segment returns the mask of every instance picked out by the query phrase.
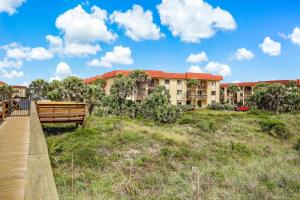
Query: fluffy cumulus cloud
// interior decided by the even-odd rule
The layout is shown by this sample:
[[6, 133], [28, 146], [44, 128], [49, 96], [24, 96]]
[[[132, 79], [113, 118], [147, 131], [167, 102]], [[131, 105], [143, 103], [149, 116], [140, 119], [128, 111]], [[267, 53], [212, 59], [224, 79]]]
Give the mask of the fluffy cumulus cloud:
[[36, 48], [25, 47], [19, 44], [15, 43], [10, 43], [12, 44], [2, 46], [2, 50], [3, 48], [6, 52], [6, 58], [9, 58], [19, 60], [28, 60], [26, 61], [35, 60], [47, 60], [53, 58], [53, 55], [46, 49], [42, 47], [34, 47]]
[[99, 59], [94, 59], [88, 62], [87, 65], [90, 66], [97, 67], [97, 66], [101, 67], [105, 67], [109, 68], [113, 66], [114, 65], [129, 65], [133, 63], [133, 60], [131, 54], [131, 49], [128, 47], [119, 46], [115, 46], [112, 52], [106, 52], [104, 56]]
[[249, 60], [254, 58], [255, 56], [251, 51], [244, 48], [241, 48], [237, 50], [233, 55], [233, 59], [240, 61], [245, 60]]
[[21, 67], [23, 64], [23, 62], [19, 60], [9, 60], [8, 58], [4, 58], [4, 59], [0, 61], [0, 69], [3, 68], [21, 68]]
[[66, 77], [72, 75], [72, 71], [70, 66], [66, 63], [64, 62], [60, 62], [57, 66], [56, 68], [55, 75], [54, 77], [50, 78], [50, 81], [57, 80], [61, 80]]
[[205, 52], [200, 52], [202, 53], [194, 54], [190, 54], [188, 58], [187, 57], [186, 62], [193, 63], [199, 63], [208, 61], [208, 58]]
[[3, 12], [5, 12], [9, 14], [9, 15], [13, 15], [17, 10], [17, 8], [21, 6], [25, 1], [26, 0], [1, 0], [0, 3], [0, 13]]
[[193, 65], [189, 67], [188, 72], [197, 73], [204, 73], [204, 71], [201, 67], [196, 65]]
[[125, 29], [125, 34], [132, 39], [136, 41], [145, 40], [157, 40], [164, 36], [160, 33], [160, 29], [157, 25], [153, 23], [153, 19], [152, 12], [149, 10], [145, 11], [142, 7], [138, 5], [134, 5], [132, 9], [127, 11], [123, 13], [119, 11], [115, 11], [110, 17], [111, 21], [116, 23], [121, 27]]
[[223, 64], [213, 61], [209, 62], [205, 67], [205, 70], [208, 72], [215, 74], [217, 74], [223, 76], [227, 76], [231, 75], [231, 70], [229, 66], [230, 65]]
[[209, 4], [201, 0], [163, 0], [161, 4], [157, 7], [160, 15], [161, 23], [164, 25], [168, 26], [168, 27], [174, 36], [179, 36], [182, 41], [195, 43], [200, 41], [201, 39], [205, 39], [210, 38], [215, 35], [217, 30], [232, 30], [236, 29], [236, 23], [231, 13], [218, 7], [214, 8]]
[[300, 45], [300, 29], [299, 27], [295, 27], [297, 28], [294, 28], [293, 32], [289, 35], [289, 37], [294, 44]]
[[267, 54], [271, 56], [279, 56], [281, 53], [281, 43], [274, 41], [269, 37], [265, 37], [264, 41], [259, 46], [265, 54]]
[[22, 77], [24, 76], [24, 72], [22, 71], [18, 71], [14, 70], [10, 71], [4, 70], [0, 70], [0, 77], [2, 77], [8, 79], [13, 79], [17, 78]]
[[87, 12], [83, 9], [81, 5], [78, 6], [63, 13], [57, 17], [55, 25], [62, 33], [62, 37], [59, 36], [47, 35], [46, 38], [49, 42], [50, 50], [55, 53], [62, 54], [70, 56], [79, 56], [94, 55], [101, 50], [100, 45], [96, 42], [106, 42], [108, 43], [115, 40], [118, 36], [108, 29], [106, 23], [108, 19], [108, 16], [106, 11], [96, 6], [91, 7], [91, 11]]

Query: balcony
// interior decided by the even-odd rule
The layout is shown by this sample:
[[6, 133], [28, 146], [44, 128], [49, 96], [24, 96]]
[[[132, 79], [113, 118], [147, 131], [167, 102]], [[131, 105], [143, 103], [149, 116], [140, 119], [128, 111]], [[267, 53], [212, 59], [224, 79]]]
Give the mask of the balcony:
[[207, 90], [207, 85], [201, 85], [203, 86], [193, 87], [188, 87], [190, 86], [186, 87], [190, 90]]
[[201, 95], [187, 94], [187, 99], [191, 99], [202, 100], [206, 100], [207, 99], [207, 95]]

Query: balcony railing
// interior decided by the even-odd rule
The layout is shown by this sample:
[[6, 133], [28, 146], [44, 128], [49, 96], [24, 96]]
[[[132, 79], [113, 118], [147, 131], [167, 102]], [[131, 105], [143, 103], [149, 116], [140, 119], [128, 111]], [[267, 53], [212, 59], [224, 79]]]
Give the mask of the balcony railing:
[[207, 95], [199, 95], [187, 94], [187, 99], [193, 99], [202, 100], [206, 100], [207, 99]]
[[207, 85], [202, 85], [204, 86], [193, 87], [188, 87], [190, 86], [186, 87], [190, 90], [207, 90]]

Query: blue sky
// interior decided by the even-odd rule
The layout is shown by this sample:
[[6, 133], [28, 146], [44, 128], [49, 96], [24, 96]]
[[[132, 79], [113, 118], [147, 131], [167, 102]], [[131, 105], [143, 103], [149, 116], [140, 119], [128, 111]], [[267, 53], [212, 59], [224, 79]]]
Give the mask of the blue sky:
[[37, 78], [43, 78], [47, 80], [60, 79], [68, 75], [76, 75], [84, 78], [117, 69], [153, 69], [174, 72], [205, 72], [224, 75], [224, 82], [239, 81], [249, 81], [279, 79], [300, 79], [300, 28], [300, 4], [293, 0], [282, 1], [278, 0], [206, 0], [153, 0], [149, 1], [133, 0], [91, 0], [87, 1], [69, 0], [22, 0], [6, 1], [0, 0], [0, 80], [13, 84], [25, 84]]

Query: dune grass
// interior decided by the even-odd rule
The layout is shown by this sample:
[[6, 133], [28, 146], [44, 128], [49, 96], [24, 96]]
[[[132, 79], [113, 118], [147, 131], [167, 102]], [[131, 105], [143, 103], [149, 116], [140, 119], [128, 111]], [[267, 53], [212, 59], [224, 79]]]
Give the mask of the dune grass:
[[[156, 124], [150, 121], [115, 117], [88, 117], [86, 128], [74, 130], [63, 127], [59, 135], [51, 134], [51, 127], [45, 126], [50, 157], [59, 194], [61, 199], [192, 199], [192, 189], [195, 185], [191, 177], [193, 167], [198, 170], [199, 184], [199, 194], [202, 199], [300, 199], [300, 153], [297, 147], [300, 136], [300, 114], [274, 116], [266, 114], [257, 114], [203, 110], [184, 114], [176, 124], [168, 125]], [[291, 136], [287, 139], [281, 139], [272, 134], [263, 132], [260, 122], [267, 119], [271, 120], [275, 119], [285, 125]], [[72, 171], [72, 161], [74, 166]]]

